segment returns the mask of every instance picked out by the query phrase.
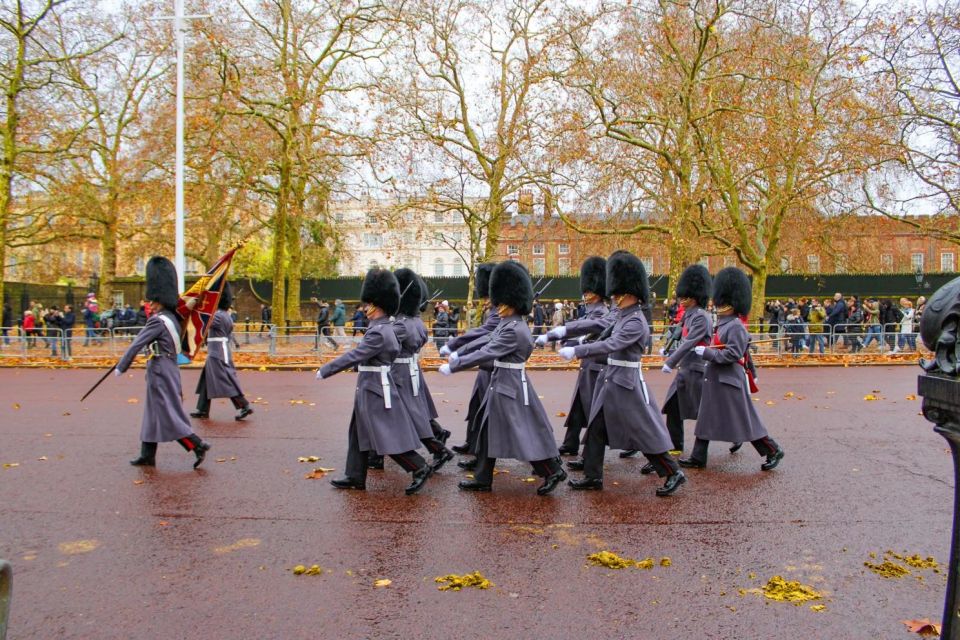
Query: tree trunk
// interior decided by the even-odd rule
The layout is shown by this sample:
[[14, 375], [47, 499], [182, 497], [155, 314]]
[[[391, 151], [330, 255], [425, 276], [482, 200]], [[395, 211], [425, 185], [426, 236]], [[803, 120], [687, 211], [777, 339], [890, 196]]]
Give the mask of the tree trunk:
[[280, 180], [274, 217], [273, 252], [273, 289], [271, 303], [273, 309], [272, 322], [281, 328], [286, 325], [285, 305], [286, 301], [286, 265], [287, 225], [287, 211], [290, 182], [290, 168], [289, 147], [285, 142], [282, 146], [282, 157], [280, 171]]
[[286, 303], [287, 319], [289, 323], [298, 324], [302, 319], [300, 309], [301, 302], [300, 293], [300, 285], [302, 276], [303, 254], [302, 245], [300, 239], [300, 217], [295, 215], [289, 217], [287, 229], [287, 249], [289, 257], [287, 272], [288, 284], [286, 294]]
[[486, 229], [485, 247], [484, 249], [483, 260], [489, 262], [495, 259], [499, 243], [499, 239], [503, 215], [504, 213], [503, 208], [502, 197], [498, 189], [491, 189], [489, 204], [489, 220]]
[[768, 272], [766, 265], [761, 269], [752, 271], [752, 301], [749, 322], [752, 324], [759, 323], [764, 313], [765, 297], [765, 289]]
[[112, 305], [110, 299], [113, 283], [116, 278], [117, 244], [117, 230], [118, 226], [116, 212], [117, 206], [115, 201], [110, 201], [108, 205], [107, 219], [103, 227], [102, 235], [100, 239], [100, 285], [98, 295], [101, 305]]

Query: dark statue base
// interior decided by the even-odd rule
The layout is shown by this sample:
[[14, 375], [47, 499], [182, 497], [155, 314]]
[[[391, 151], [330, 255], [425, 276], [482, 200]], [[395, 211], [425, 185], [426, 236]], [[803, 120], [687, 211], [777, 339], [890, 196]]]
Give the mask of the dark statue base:
[[960, 379], [952, 376], [939, 373], [929, 373], [918, 377], [918, 394], [923, 397], [922, 411], [925, 418], [935, 424], [934, 430], [948, 441], [953, 458], [955, 479], [954, 512], [947, 588], [945, 598], [941, 638], [952, 640], [960, 640], [960, 605], [958, 587], [960, 576], [960, 568], [958, 554], [960, 550], [960, 480]]

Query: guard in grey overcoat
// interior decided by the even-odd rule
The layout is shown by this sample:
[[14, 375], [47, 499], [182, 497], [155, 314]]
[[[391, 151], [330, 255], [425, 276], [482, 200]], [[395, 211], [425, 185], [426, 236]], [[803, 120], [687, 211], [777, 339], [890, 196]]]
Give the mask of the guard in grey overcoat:
[[422, 443], [433, 456], [433, 470], [437, 471], [455, 456], [438, 438], [432, 426], [431, 405], [427, 403], [428, 391], [419, 366], [419, 353], [423, 345], [428, 342], [428, 332], [420, 317], [420, 306], [428, 297], [426, 283], [411, 269], [402, 268], [394, 272], [401, 292], [399, 309], [394, 319], [393, 328], [400, 345], [400, 351], [393, 363], [392, 374], [401, 396], [414, 422]]
[[189, 419], [182, 405], [182, 389], [177, 357], [180, 352], [180, 320], [175, 312], [179, 297], [176, 271], [174, 265], [167, 258], [156, 256], [151, 258], [146, 267], [146, 291], [143, 299], [149, 302], [153, 313], [115, 367], [115, 376], [127, 371], [138, 354], [147, 350], [146, 376], [147, 390], [141, 427], [141, 452], [139, 457], [129, 462], [136, 466], [154, 466], [158, 442], [177, 441], [186, 450], [195, 454], [194, 469], [202, 463], [210, 446], [193, 433]]
[[211, 320], [211, 325], [206, 339], [207, 345], [207, 357], [196, 390], [198, 398], [196, 411], [190, 413], [191, 417], [205, 419], [209, 417], [211, 398], [230, 398], [238, 412], [234, 417], [238, 422], [254, 412], [241, 390], [237, 377], [237, 373], [231, 353], [230, 346], [233, 341], [233, 321], [228, 311], [233, 301], [232, 289], [229, 283], [225, 283], [218, 304], [218, 309]]
[[321, 367], [317, 374], [317, 379], [324, 379], [349, 368], [357, 367], [358, 373], [354, 408], [350, 422], [345, 477], [332, 480], [331, 485], [343, 489], [365, 489], [369, 453], [389, 456], [414, 477], [405, 491], [409, 495], [420, 490], [432, 473], [432, 467], [415, 451], [420, 445], [420, 436], [408, 410], [402, 399], [392, 371], [392, 363], [401, 350], [390, 316], [397, 312], [400, 300], [400, 292], [396, 278], [391, 271], [380, 269], [371, 269], [366, 276], [361, 289], [360, 299], [366, 306], [365, 312], [370, 322], [361, 342], [355, 348]]
[[599, 341], [574, 347], [563, 347], [559, 354], [565, 359], [606, 356], [606, 367], [597, 381], [591, 407], [582, 461], [571, 461], [567, 466], [585, 471], [585, 479], [569, 483], [574, 489], [598, 490], [603, 488], [603, 460], [606, 447], [642, 451], [659, 475], [666, 478], [665, 484], [656, 490], [658, 496], [671, 495], [687, 480], [674, 459], [669, 456], [670, 439], [652, 394], [643, 379], [641, 361], [651, 331], [640, 307], [649, 300], [649, 286], [642, 262], [627, 251], [617, 251], [607, 260], [606, 291], [620, 309], [619, 318]]
[[737, 443], [749, 441], [765, 459], [760, 468], [766, 471], [774, 469], [784, 456], [784, 451], [769, 435], [756, 410], [749, 394], [749, 383], [743, 359], [749, 347], [749, 335], [740, 318], [748, 315], [751, 305], [751, 286], [747, 275], [733, 266], [718, 271], [713, 283], [713, 301], [719, 317], [710, 346], [695, 346], [695, 352], [707, 362], [703, 380], [702, 395], [695, 433], [696, 441], [690, 457], [679, 461], [682, 466], [700, 468], [706, 466], [709, 442], [715, 440]]
[[451, 354], [449, 363], [441, 366], [441, 372], [445, 375], [483, 364], [493, 364], [489, 387], [481, 404], [477, 443], [473, 451], [478, 459], [474, 479], [460, 482], [459, 487], [465, 491], [491, 491], [496, 458], [507, 457], [531, 462], [535, 473], [544, 477], [544, 483], [536, 490], [540, 496], [550, 492], [567, 476], [561, 466], [551, 424], [525, 369], [525, 364], [533, 350], [533, 339], [524, 318], [531, 310], [534, 287], [524, 266], [512, 261], [497, 264], [490, 276], [490, 295], [492, 303], [498, 307], [499, 324], [484, 342], [482, 347], [459, 357]]
[[703, 265], [690, 265], [681, 275], [676, 286], [676, 295], [684, 310], [680, 341], [677, 347], [666, 359], [661, 371], [669, 373], [676, 369], [676, 375], [668, 389], [662, 411], [666, 417], [667, 428], [671, 438], [674, 450], [684, 451], [684, 419], [697, 419], [701, 396], [705, 362], [694, 350], [696, 346], [706, 346], [712, 338], [712, 318], [705, 310], [711, 295], [712, 280], [708, 271]]
[[[612, 325], [618, 315], [618, 310], [609, 310], [604, 300], [606, 288], [606, 259], [593, 255], [585, 260], [580, 269], [580, 285], [587, 312], [583, 317], [552, 329], [546, 334], [538, 337], [536, 343], [541, 347], [548, 341], [566, 340], [569, 347], [584, 343], [589, 336], [598, 337], [607, 327]], [[565, 423], [565, 436], [559, 450], [561, 455], [578, 455], [582, 430], [586, 429], [596, 380], [606, 363], [605, 357], [595, 358], [585, 358], [581, 360], [572, 400]]]
[[[475, 449], [480, 414], [479, 410], [484, 396], [490, 384], [491, 367], [480, 367], [478, 371], [471, 394], [466, 415], [467, 433], [464, 444], [451, 447], [458, 454], [466, 454]], [[440, 349], [440, 355], [445, 357], [480, 338], [491, 334], [499, 324], [500, 318], [494, 307], [487, 318], [481, 325], [447, 341], [446, 345]], [[475, 274], [475, 291], [482, 307], [485, 300], [489, 298], [489, 280], [496, 263], [483, 263], [478, 265]], [[477, 464], [474, 458], [457, 463], [461, 468], [472, 469]]]

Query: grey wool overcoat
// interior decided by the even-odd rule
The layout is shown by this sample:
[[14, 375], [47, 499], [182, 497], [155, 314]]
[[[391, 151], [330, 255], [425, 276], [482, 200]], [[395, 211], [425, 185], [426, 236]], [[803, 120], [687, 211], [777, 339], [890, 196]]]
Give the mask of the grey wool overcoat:
[[683, 336], [679, 345], [667, 358], [666, 364], [677, 371], [666, 394], [664, 409], [673, 396], [677, 396], [681, 419], [696, 419], [698, 415], [705, 367], [705, 362], [694, 350], [696, 346], [708, 344], [712, 336], [712, 321], [710, 315], [698, 306], [686, 309], [683, 319]]

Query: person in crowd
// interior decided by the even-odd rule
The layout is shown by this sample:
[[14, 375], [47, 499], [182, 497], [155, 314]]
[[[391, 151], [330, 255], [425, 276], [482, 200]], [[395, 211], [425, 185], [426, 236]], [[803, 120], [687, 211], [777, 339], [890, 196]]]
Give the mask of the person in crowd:
[[824, 354], [826, 342], [827, 342], [825, 319], [827, 314], [824, 306], [819, 300], [813, 303], [809, 316], [807, 328], [809, 336], [809, 353], [813, 354], [817, 348], [820, 354]]
[[875, 340], [881, 352], [883, 345], [881, 340], [882, 330], [880, 319], [880, 306], [876, 297], [868, 297], [863, 303], [863, 320], [866, 330], [866, 334], [863, 347], [865, 350]]
[[269, 326], [272, 322], [272, 306], [265, 304], [260, 304], [260, 315], [261, 321], [258, 333], [262, 334], [264, 331], [269, 330]]
[[459, 334], [459, 325], [461, 318], [461, 308], [458, 306], [451, 306], [448, 319], [449, 323], [447, 334], [448, 339], [457, 337]]
[[861, 336], [863, 331], [864, 315], [857, 296], [852, 296], [848, 301], [848, 316], [846, 326], [847, 334], [846, 339], [851, 353], [857, 353], [863, 349], [864, 342]]
[[83, 307], [82, 314], [84, 320], [85, 334], [83, 346], [88, 346], [92, 343], [97, 345], [102, 344], [102, 340], [99, 339], [96, 331], [99, 323], [99, 304], [93, 292], [87, 294]]
[[352, 328], [352, 337], [356, 337], [358, 334], [362, 335], [365, 329], [366, 323], [366, 317], [364, 313], [362, 305], [358, 304], [355, 308], [355, 310], [351, 320]]
[[898, 353], [905, 350], [916, 351], [916, 339], [914, 331], [914, 323], [915, 313], [912, 302], [906, 298], [900, 298], [900, 310], [899, 330], [896, 347], [892, 353]]
[[44, 312], [44, 326], [45, 336], [47, 343], [50, 347], [50, 356], [55, 358], [58, 354], [57, 345], [62, 342], [61, 334], [62, 330], [62, 321], [63, 315], [57, 305], [53, 305]]
[[[550, 320], [550, 328], [554, 329], [565, 325], [564, 309], [563, 304], [559, 301], [554, 302], [554, 311]], [[551, 341], [551, 350], [556, 351], [557, 341]]]
[[32, 310], [28, 309], [23, 313], [22, 327], [22, 331], [26, 344], [26, 348], [33, 348], [36, 344], [36, 332], [37, 334], [36, 322]]
[[334, 308], [330, 320], [333, 330], [334, 341], [338, 346], [345, 341], [345, 336], [346, 313], [345, 306], [342, 300], [338, 298], [334, 303]]
[[11, 304], [7, 301], [4, 300], [2, 310], [2, 329], [3, 345], [9, 345], [10, 343], [9, 333], [14, 325], [13, 312]]
[[443, 300], [437, 306], [435, 310], [435, 317], [433, 326], [434, 342], [438, 351], [443, 349], [448, 340], [450, 322], [449, 305], [449, 301]]
[[[529, 314], [533, 325], [532, 330], [532, 334], [535, 338], [547, 332], [548, 327], [546, 327], [547, 321], [547, 315], [545, 310], [538, 297], [535, 297], [533, 303], [533, 307]], [[544, 348], [542, 347], [535, 347], [536, 348]]]
[[843, 336], [846, 332], [846, 325], [848, 313], [847, 305], [841, 293], [837, 292], [834, 296], [831, 305], [826, 309], [827, 315], [825, 322], [832, 336], [832, 342], [831, 347], [835, 350], [839, 341], [843, 339]]
[[339, 347], [338, 343], [330, 337], [330, 331], [329, 326], [331, 319], [329, 304], [312, 296], [311, 302], [318, 305], [318, 313], [316, 323], [316, 331], [314, 351], [320, 351], [321, 341], [325, 341], [328, 345], [329, 343], [335, 352]]
[[72, 305], [66, 304], [64, 308], [62, 320], [62, 344], [61, 351], [64, 359], [70, 359], [72, 356], [72, 334], [73, 328], [76, 323], [76, 316]]
[[805, 328], [798, 305], [789, 308], [783, 325], [785, 337], [788, 337], [790, 351], [794, 357], [798, 357], [803, 349], [803, 343]]

